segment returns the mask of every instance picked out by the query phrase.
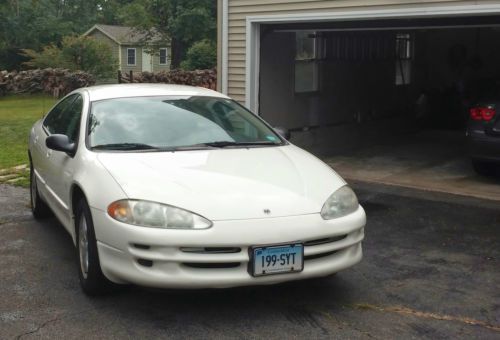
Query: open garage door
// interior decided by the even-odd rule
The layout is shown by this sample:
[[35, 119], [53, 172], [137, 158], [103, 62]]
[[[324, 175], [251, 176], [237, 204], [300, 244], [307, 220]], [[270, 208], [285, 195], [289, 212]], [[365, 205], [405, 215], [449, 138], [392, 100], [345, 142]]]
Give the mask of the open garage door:
[[259, 112], [271, 125], [288, 127], [292, 133], [292, 142], [325, 158], [346, 178], [357, 179], [450, 191], [456, 191], [458, 181], [465, 186], [459, 193], [482, 197], [483, 193], [500, 198], [500, 190], [496, 180], [477, 177], [470, 164], [466, 149], [465, 127], [469, 116], [469, 108], [486, 93], [498, 88], [500, 77], [500, 16], [467, 17], [286, 24], [261, 26], [259, 92]]

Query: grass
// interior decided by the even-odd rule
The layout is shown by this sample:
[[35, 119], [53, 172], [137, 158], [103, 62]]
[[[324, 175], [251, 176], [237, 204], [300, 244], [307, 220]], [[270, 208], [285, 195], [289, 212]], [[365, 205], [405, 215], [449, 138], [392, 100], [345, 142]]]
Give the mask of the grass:
[[[56, 100], [49, 96], [45, 95], [11, 95], [13, 96], [0, 97], [0, 169], [4, 169], [28, 163], [27, 149], [28, 145], [28, 136], [31, 126], [47, 112], [54, 104]], [[14, 183], [25, 186], [27, 183], [25, 176], [27, 171], [23, 170], [17, 172], [21, 178]], [[0, 170], [3, 175], [13, 173]]]

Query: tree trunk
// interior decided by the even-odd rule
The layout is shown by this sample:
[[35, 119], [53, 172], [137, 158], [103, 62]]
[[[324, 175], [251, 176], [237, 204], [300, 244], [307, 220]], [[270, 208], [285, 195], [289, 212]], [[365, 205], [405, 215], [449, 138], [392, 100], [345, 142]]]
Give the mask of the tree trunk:
[[185, 52], [185, 44], [181, 41], [175, 38], [171, 38], [171, 67], [172, 69], [176, 69], [180, 67], [180, 64], [184, 56]]

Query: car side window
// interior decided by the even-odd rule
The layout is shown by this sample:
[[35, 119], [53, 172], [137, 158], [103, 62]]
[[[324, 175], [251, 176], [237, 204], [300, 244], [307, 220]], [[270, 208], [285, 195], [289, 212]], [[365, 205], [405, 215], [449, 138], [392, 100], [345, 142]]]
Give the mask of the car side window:
[[43, 125], [50, 134], [56, 134], [59, 129], [58, 126], [60, 123], [62, 115], [65, 109], [69, 107], [75, 99], [77, 95], [73, 95], [66, 98], [59, 103], [49, 112], [44, 121]]
[[67, 122], [67, 126], [65, 130], [64, 135], [68, 136], [70, 142], [75, 142], [78, 136], [78, 131], [80, 126], [80, 122], [83, 106], [83, 98], [79, 94], [70, 107], [65, 110], [63, 114], [63, 118], [65, 118]]
[[83, 107], [83, 99], [81, 95], [76, 94], [67, 98], [57, 105], [47, 116], [43, 124], [50, 134], [62, 134], [67, 136], [71, 142], [74, 142], [78, 134], [78, 129]]

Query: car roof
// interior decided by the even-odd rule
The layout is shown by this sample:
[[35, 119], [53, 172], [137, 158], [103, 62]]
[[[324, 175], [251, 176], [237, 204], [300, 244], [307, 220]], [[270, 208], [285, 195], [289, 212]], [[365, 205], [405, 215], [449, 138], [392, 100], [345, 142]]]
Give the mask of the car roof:
[[80, 91], [85, 91], [88, 93], [90, 101], [95, 101], [107, 99], [148, 96], [205, 96], [225, 98], [230, 98], [225, 95], [215, 91], [206, 88], [182, 85], [166, 84], [146, 84], [125, 84], [105, 85], [93, 86], [80, 89]]

